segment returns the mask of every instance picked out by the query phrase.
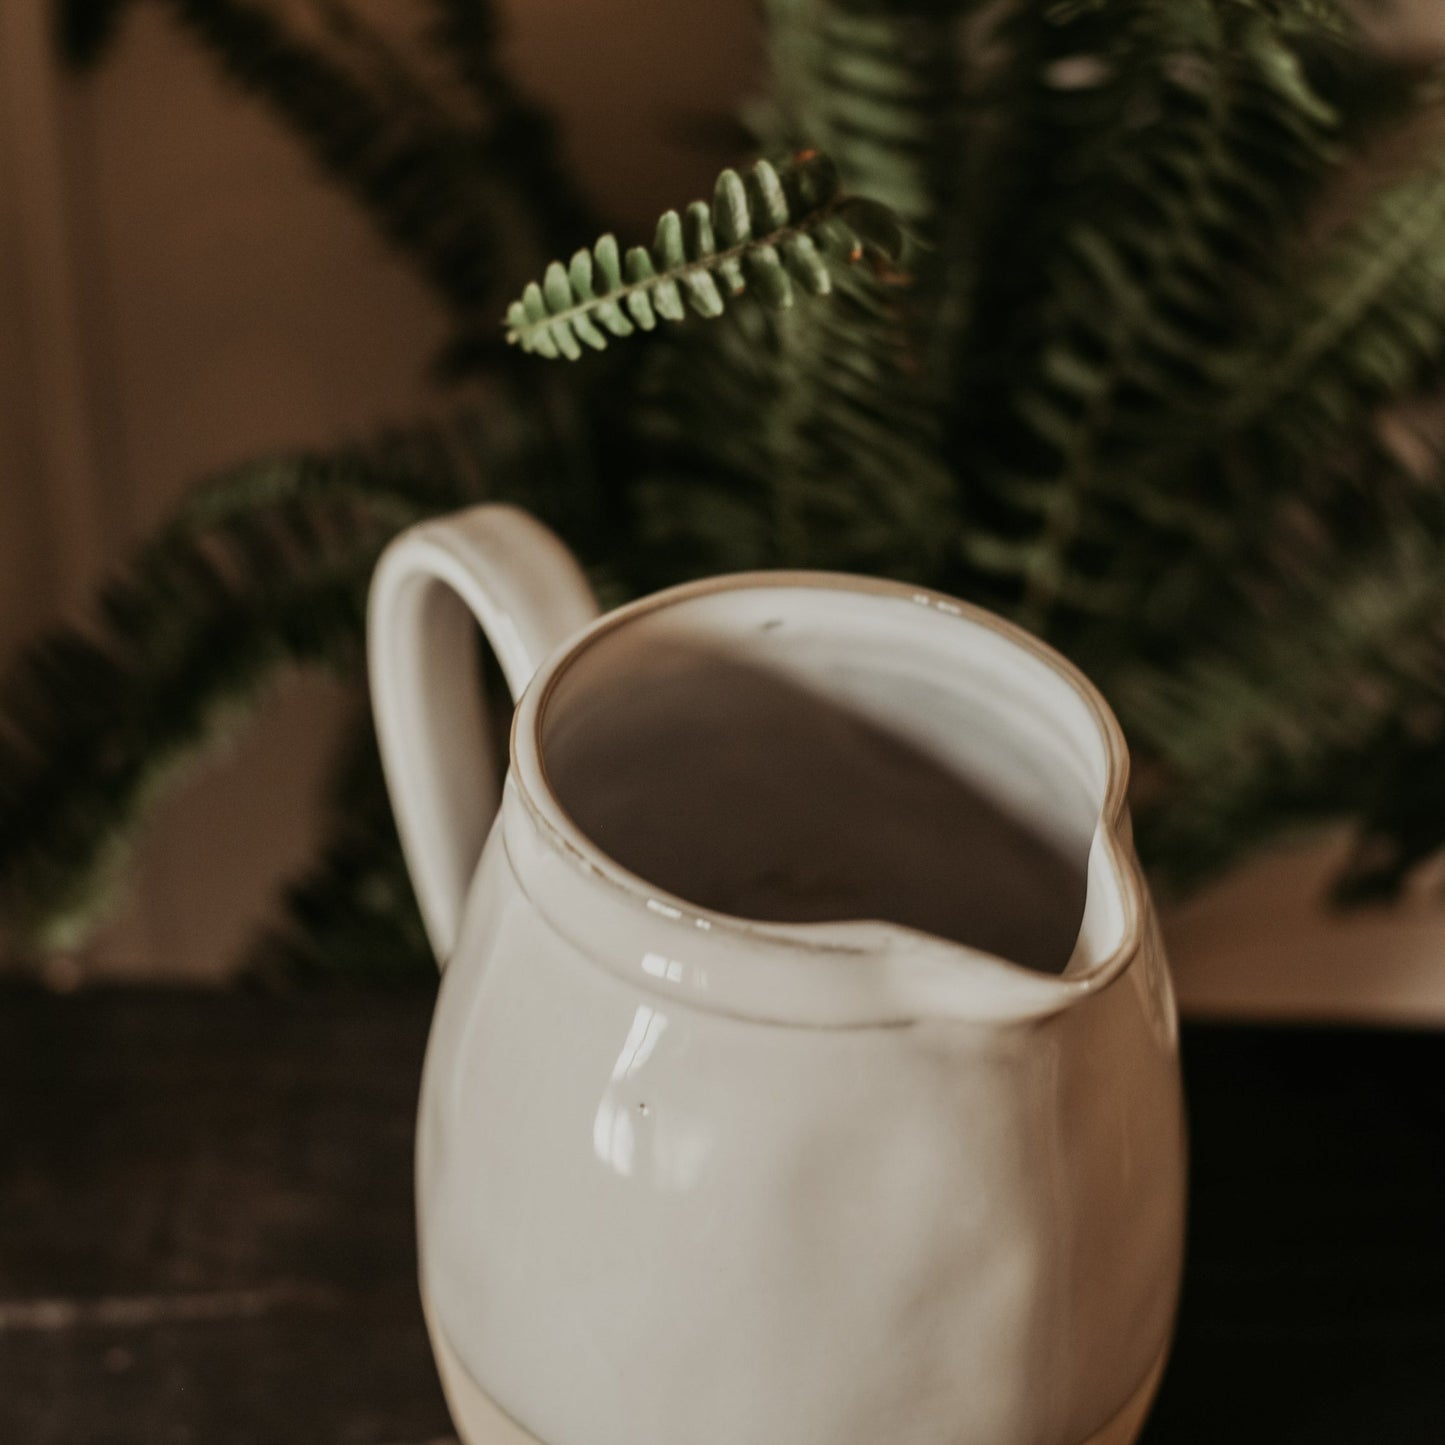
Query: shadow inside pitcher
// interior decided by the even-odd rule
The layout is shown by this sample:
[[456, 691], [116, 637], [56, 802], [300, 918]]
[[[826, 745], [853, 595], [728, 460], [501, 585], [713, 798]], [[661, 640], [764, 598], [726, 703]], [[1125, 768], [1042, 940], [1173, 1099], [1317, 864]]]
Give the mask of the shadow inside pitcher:
[[[1041, 716], [1037, 676], [1011, 698], [1007, 670], [972, 673], [963, 658], [941, 668], [937, 653], [910, 649], [908, 629], [849, 628], [845, 607], [819, 611], [820, 591], [799, 597], [778, 586], [773, 606], [724, 607], [717, 597], [700, 597], [642, 616], [599, 640], [561, 674], [548, 700], [541, 735], [544, 769], [555, 799], [589, 841], [626, 871], [696, 907], [745, 919], [787, 924], [874, 920], [919, 930], [1046, 973], [1061, 972], [1075, 947], [1085, 903], [1089, 849], [1100, 816], [1099, 790], [1067, 746], [1050, 746], [1050, 718]], [[848, 606], [885, 607], [884, 599], [863, 597]], [[986, 630], [977, 623], [950, 617], [953, 628]], [[1021, 651], [1025, 670], [1048, 666]]]

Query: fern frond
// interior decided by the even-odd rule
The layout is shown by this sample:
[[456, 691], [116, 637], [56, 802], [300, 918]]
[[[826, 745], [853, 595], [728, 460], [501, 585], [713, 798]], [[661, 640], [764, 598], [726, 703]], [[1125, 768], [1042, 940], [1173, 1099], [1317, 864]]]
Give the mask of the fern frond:
[[77, 68], [87, 68], [96, 64], [110, 47], [128, 11], [134, 8], [139, 0], [55, 0], [51, 14], [59, 54], [66, 63]]
[[855, 261], [868, 252], [890, 265], [902, 259], [903, 232], [883, 206], [839, 191], [831, 163], [821, 156], [804, 155], [780, 172], [764, 159], [755, 163], [745, 179], [730, 168], [720, 174], [712, 203], [694, 201], [683, 214], [669, 210], [660, 218], [652, 249], [634, 246], [623, 255], [613, 235], [604, 235], [591, 250], [577, 250], [568, 266], [553, 261], [541, 282], [532, 282], [507, 312], [507, 341], [550, 358], [581, 359], [584, 347], [603, 351], [612, 339], [655, 328], [659, 320], [682, 321], [688, 308], [706, 319], [722, 315], [729, 300], [749, 292], [779, 311], [793, 305], [795, 283], [814, 295], [827, 295], [834, 285], [825, 252]]
[[1434, 155], [1385, 186], [1350, 222], [1299, 258], [1296, 279], [1255, 364], [1248, 368], [1215, 420], [1220, 429], [1244, 432], [1256, 443], [1304, 455], [1355, 441], [1371, 426], [1373, 406], [1405, 396], [1440, 374], [1445, 360], [1445, 162]]
[[430, 0], [434, 20], [429, 31], [433, 46], [468, 89], [478, 113], [489, 160], [507, 179], [510, 187], [523, 200], [537, 232], [542, 255], [549, 255], [599, 229], [595, 212], [566, 162], [556, 115], [528, 96], [514, 81], [504, 60], [503, 30], [493, 0]]
[[493, 0], [429, 0], [430, 32], [439, 50], [447, 55], [455, 72], [467, 85], [480, 103], [487, 104], [494, 93], [499, 74], [498, 53], [501, 30]]
[[1260, 322], [1217, 403], [1201, 414], [1186, 411], [1175, 419], [1176, 434], [1153, 454], [1100, 479], [1101, 502], [1131, 489], [1128, 511], [1116, 509], [1117, 544], [1140, 548], [1141, 497], [1167, 494], [1197, 517], [1193, 526], [1173, 534], [1156, 527], [1144, 575], [1116, 606], [1115, 616], [1134, 609], [1150, 618], [1150, 630], [1158, 640], [1196, 631], [1198, 617], [1217, 612], [1223, 578], [1246, 589], [1268, 580], [1291, 550], [1290, 530], [1302, 517], [1327, 534], [1351, 527], [1362, 512], [1419, 490], [1419, 480], [1402, 476], [1383, 443], [1387, 422], [1400, 406], [1445, 381], [1445, 169], [1434, 159], [1381, 186], [1361, 210], [1321, 241], [1291, 251], [1293, 275], [1259, 306]]
[[303, 506], [344, 523], [355, 514], [394, 531], [421, 517], [443, 513], [483, 500], [506, 500], [528, 507], [589, 556], [588, 541], [598, 536], [602, 501], [590, 457], [589, 420], [572, 393], [535, 385], [509, 393], [499, 383], [494, 396], [441, 413], [427, 423], [388, 429], [365, 441], [331, 449], [264, 456], [196, 483], [161, 530], [163, 534], [200, 531], [276, 507]]
[[[278, 16], [247, 0], [161, 0], [173, 15], [207, 50], [230, 80], [277, 111], [327, 175], [357, 198], [383, 234], [453, 308], [466, 312], [495, 302], [494, 279], [501, 271], [527, 268], [586, 223], [591, 211], [560, 171], [551, 124], [540, 110], [524, 101], [495, 68], [486, 113], [473, 125], [452, 119], [378, 36], [362, 35], [373, 63], [366, 71], [294, 32]], [[365, 31], [360, 21], [346, 12], [349, 31]]]
[[[1167, 785], [1156, 800], [1139, 811], [1141, 851], [1162, 876], [1179, 885], [1192, 884], [1256, 844], [1287, 830], [1367, 810], [1384, 826], [1391, 813], [1382, 800], [1407, 801], [1411, 784], [1403, 775], [1382, 792], [1381, 775], [1400, 761], [1399, 728], [1436, 741], [1445, 733], [1445, 505], [1434, 491], [1407, 499], [1398, 493], [1372, 515], [1357, 516], [1305, 565], [1296, 565], [1255, 607], [1236, 609], [1232, 623], [1176, 663], [1141, 668], [1116, 682], [1111, 695], [1135, 747], [1155, 760]], [[1436, 830], [1445, 844], [1445, 820]]]
[[439, 129], [430, 117], [418, 117], [384, 101], [320, 50], [297, 39], [273, 15], [242, 0], [166, 0], [177, 20], [205, 46], [229, 79], [276, 110], [324, 171], [356, 197], [391, 243], [416, 263], [425, 277], [453, 306], [479, 306], [487, 295], [498, 254], [498, 237], [480, 205], [478, 159], [461, 137]]
[[1283, 34], [1297, 33], [1312, 41], [1324, 39], [1356, 46], [1362, 36], [1357, 9], [1347, 0], [1263, 0], [1259, 7], [1274, 25], [1278, 26]]
[[371, 565], [392, 528], [356, 523], [330, 539], [307, 508], [285, 507], [241, 514], [202, 532], [173, 532], [149, 544], [127, 574], [104, 591], [95, 628], [57, 630], [33, 647], [6, 681], [0, 711], [0, 895], [18, 934], [47, 947], [73, 946], [108, 905], [117, 869], [148, 807], [179, 770], [239, 719], [277, 668], [294, 662], [353, 671], [358, 667], [365, 594]]
[[195, 534], [280, 507], [331, 504], [345, 513], [359, 511], [396, 530], [421, 516], [462, 504], [468, 499], [459, 486], [456, 465], [438, 466], [442, 444], [439, 433], [429, 428], [419, 433], [393, 433], [366, 447], [264, 456], [198, 482], [162, 528], [162, 535]]
[[989, 0], [765, 0], [768, 100], [751, 108], [752, 125], [764, 149], [779, 152], [813, 145], [833, 158], [843, 189], [887, 205], [921, 241], [908, 266], [917, 283], [909, 295], [896, 298], [896, 315], [912, 334], [910, 347], [935, 399], [947, 394], [961, 336], [967, 329], [976, 275], [975, 243], [981, 211], [970, 186], [987, 123], [970, 109], [969, 93], [983, 60], [971, 34]]
[[1294, 40], [1252, 6], [1183, 0], [1178, 5], [1129, 7], [1127, 19], [1082, 5], [1066, 19], [1032, 6], [1014, 11], [1002, 37], [1010, 55], [993, 82], [999, 94], [1030, 100], [1003, 128], [985, 182], [995, 207], [980, 255], [981, 286], [963, 360], [955, 448], [959, 466], [969, 477], [969, 527], [959, 558], [964, 587], [1064, 641], [1096, 618], [1128, 618], [1165, 557], [1194, 541], [1190, 533], [1161, 534], [1150, 512], [1161, 489], [1184, 504], [1166, 508], [1181, 524], [1210, 526], [1221, 516], [1220, 497], [1189, 455], [1208, 449], [1214, 411], [1250, 355], [1255, 309], [1277, 283], [1283, 239], [1292, 233], [1302, 198], [1316, 190], [1337, 162], [1337, 117], [1309, 86]]
[[708, 571], [797, 566], [859, 571], [936, 583], [958, 525], [953, 479], [940, 460], [938, 418], [919, 379], [912, 335], [889, 290], [865, 272], [843, 272], [830, 303], [781, 312], [742, 307], [712, 326], [678, 334], [648, 355], [640, 407], [642, 474], [631, 490], [631, 512], [653, 565], [649, 586]]
[[959, 156], [961, 19], [978, 6], [977, 0], [858, 0], [842, 4], [826, 0], [767, 0], [765, 8], [771, 89], [768, 104], [757, 111], [757, 124], [765, 144], [780, 150], [814, 144], [833, 158], [845, 188], [884, 203], [932, 243], [937, 244], [939, 220], [958, 181]]
[[518, 86], [505, 62], [504, 31], [492, 0], [431, 0], [434, 18], [428, 33], [433, 47], [469, 90], [476, 112], [475, 125], [487, 160], [519, 201], [527, 224], [534, 230], [542, 255], [551, 254], [577, 237], [597, 231], [596, 212], [566, 162], [557, 116]]
[[0, 684], [0, 908], [27, 939], [57, 946], [77, 940], [102, 916], [133, 836], [169, 783], [248, 716], [279, 669], [294, 665], [328, 668], [349, 679], [359, 678], [365, 595], [374, 559], [390, 537], [412, 522], [486, 498], [522, 503], [561, 532], [584, 559], [594, 563], [611, 539], [596, 478], [578, 465], [592, 447], [575, 433], [586, 421], [568, 413], [544, 386], [508, 405], [499, 397], [422, 426], [391, 431], [364, 445], [261, 459], [201, 483], [102, 597], [92, 625], [53, 631]]

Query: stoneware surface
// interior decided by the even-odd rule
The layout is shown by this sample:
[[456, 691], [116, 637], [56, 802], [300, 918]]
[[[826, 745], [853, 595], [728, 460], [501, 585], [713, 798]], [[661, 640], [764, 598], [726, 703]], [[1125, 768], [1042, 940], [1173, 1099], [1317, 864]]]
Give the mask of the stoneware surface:
[[[1123, 740], [1097, 693], [1060, 658], [1005, 623], [938, 595], [867, 579], [791, 572], [729, 577], [672, 590], [597, 620], [582, 574], [551, 534], [510, 508], [480, 508], [403, 534], [380, 563], [371, 601], [371, 669], [379, 737], [404, 844], [444, 975], [421, 1090], [417, 1170], [422, 1289], [449, 1402], [468, 1445], [532, 1440], [557, 1445], [1055, 1445], [1124, 1445], [1137, 1434], [1170, 1336], [1181, 1263], [1184, 1161], [1174, 1003], [1159, 934], [1130, 844]], [[1084, 881], [1075, 946], [1050, 972], [886, 921], [761, 923], [698, 906], [625, 870], [577, 828], [552, 787], [625, 695], [652, 696], [651, 660], [680, 639], [767, 671], [941, 759], [1076, 866]], [[479, 709], [472, 618], [483, 626], [518, 702], [499, 813]], [[685, 737], [658, 752], [659, 807], [686, 747]], [[704, 828], [678, 845], [705, 863], [714, 837]]]

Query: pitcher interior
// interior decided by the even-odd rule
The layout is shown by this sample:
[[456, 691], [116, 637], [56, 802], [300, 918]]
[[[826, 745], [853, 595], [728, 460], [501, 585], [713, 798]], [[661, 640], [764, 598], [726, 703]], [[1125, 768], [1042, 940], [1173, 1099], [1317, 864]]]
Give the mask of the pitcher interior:
[[629, 618], [594, 638], [558, 674], [540, 717], [541, 749], [546, 778], [560, 805], [591, 843], [644, 882], [705, 910], [782, 924], [873, 919], [921, 930], [1040, 970], [1059, 971], [1070, 958], [1084, 909], [1089, 854], [1109, 769], [1098, 725], [1080, 695], [1054, 667], [992, 628], [927, 599], [814, 585], [758, 585], [695, 594]]

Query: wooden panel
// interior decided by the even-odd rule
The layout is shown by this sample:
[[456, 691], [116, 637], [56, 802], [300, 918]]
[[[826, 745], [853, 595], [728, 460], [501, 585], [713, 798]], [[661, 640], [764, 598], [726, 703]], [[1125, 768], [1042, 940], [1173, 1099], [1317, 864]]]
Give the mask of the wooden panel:
[[134, 1445], [346, 1442], [351, 1445], [415, 1445], [450, 1433], [422, 1328], [416, 1287], [411, 1194], [412, 1124], [429, 999], [230, 1000], [136, 993], [58, 1003], [38, 995], [0, 995], [0, 1094], [6, 1114], [0, 1166], [0, 1438], [21, 1445]]
[[[289, 999], [148, 991], [90, 992], [63, 998], [0, 987], [0, 1440], [25, 1445], [417, 1445], [449, 1434], [416, 1296], [410, 1153], [429, 995], [315, 994]], [[1145, 1445], [1424, 1445], [1445, 1439], [1445, 1254], [1438, 1239], [1445, 1210], [1445, 1036], [1190, 1025], [1182, 1035], [1192, 1132], [1191, 1230], [1178, 1339]]]

